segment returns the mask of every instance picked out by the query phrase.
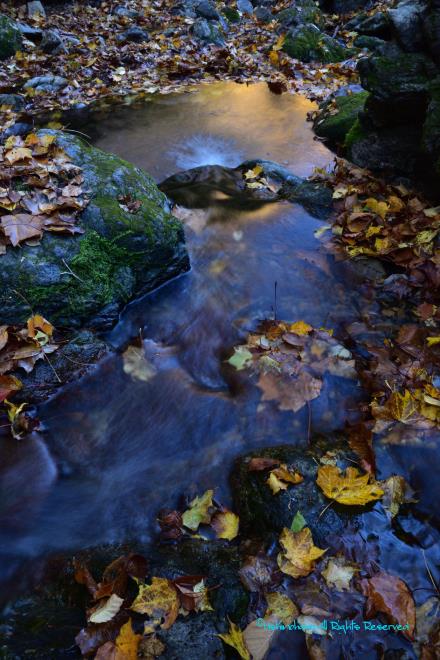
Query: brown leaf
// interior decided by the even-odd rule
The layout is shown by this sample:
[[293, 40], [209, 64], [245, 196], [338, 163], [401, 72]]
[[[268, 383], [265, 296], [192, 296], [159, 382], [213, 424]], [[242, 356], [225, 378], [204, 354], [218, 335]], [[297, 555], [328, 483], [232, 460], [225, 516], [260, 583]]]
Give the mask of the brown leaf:
[[23, 386], [20, 380], [13, 376], [4, 375], [0, 375], [0, 402], [1, 402], [8, 398], [12, 393], [20, 390]]
[[5, 234], [9, 239], [13, 246], [17, 246], [21, 242], [31, 238], [41, 238], [42, 234], [43, 220], [44, 220], [42, 216], [35, 216], [22, 213], [23, 214], [1, 216], [0, 221], [1, 225]]
[[375, 456], [373, 446], [373, 435], [372, 431], [365, 422], [352, 426], [348, 428], [348, 443], [351, 449], [358, 455], [361, 460], [361, 465], [364, 470], [374, 476], [376, 469]]
[[309, 373], [302, 371], [298, 377], [294, 379], [283, 377], [273, 373], [261, 374], [258, 383], [258, 385], [263, 392], [262, 401], [277, 401], [280, 410], [289, 410], [297, 413], [308, 402], [318, 397], [321, 391], [322, 385], [322, 381], [313, 377]]
[[248, 464], [248, 471], [261, 471], [278, 466], [280, 464], [280, 460], [267, 457], [255, 457], [250, 460]]
[[397, 577], [386, 573], [379, 573], [369, 579], [362, 580], [360, 584], [362, 592], [367, 598], [366, 609], [366, 614], [367, 618], [372, 618], [378, 613], [383, 613], [391, 624], [402, 626], [404, 634], [411, 639], [413, 638], [416, 614], [414, 601], [412, 595], [404, 581]]

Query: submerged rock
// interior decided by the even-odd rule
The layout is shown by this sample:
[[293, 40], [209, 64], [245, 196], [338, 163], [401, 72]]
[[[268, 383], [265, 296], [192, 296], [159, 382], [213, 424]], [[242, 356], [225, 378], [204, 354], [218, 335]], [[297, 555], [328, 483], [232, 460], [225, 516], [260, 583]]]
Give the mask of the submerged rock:
[[[56, 131], [58, 142], [74, 163], [82, 168], [85, 181], [83, 187], [91, 196], [91, 202], [80, 215], [79, 224], [85, 232], [81, 237], [67, 237], [46, 233], [37, 246], [23, 246], [20, 250], [9, 248], [0, 260], [0, 278], [3, 285], [0, 295], [1, 323], [15, 324], [24, 322], [32, 309], [37, 310], [56, 324], [75, 327], [94, 320], [95, 325], [108, 325], [116, 319], [121, 306], [135, 296], [145, 292], [188, 269], [189, 265], [181, 223], [169, 213], [169, 203], [148, 174], [119, 158], [87, 145], [79, 138]], [[121, 207], [118, 197], [127, 195], [141, 202], [139, 209], [132, 214]], [[17, 296], [18, 289], [23, 297]]]
[[0, 60], [3, 60], [13, 55], [21, 48], [22, 42], [22, 38], [21, 33], [17, 25], [8, 17], [0, 13]]
[[282, 50], [292, 57], [306, 63], [314, 61], [325, 63], [338, 62], [346, 59], [351, 56], [351, 51], [340, 44], [339, 41], [320, 31], [316, 25], [311, 24], [302, 25], [288, 33], [283, 45]]

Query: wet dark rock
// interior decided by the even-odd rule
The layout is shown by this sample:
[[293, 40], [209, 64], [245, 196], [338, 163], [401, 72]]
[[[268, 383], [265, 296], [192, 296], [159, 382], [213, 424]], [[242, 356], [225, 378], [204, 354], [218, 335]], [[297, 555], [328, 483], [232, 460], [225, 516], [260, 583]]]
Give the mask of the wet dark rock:
[[178, 619], [170, 629], [160, 632], [158, 636], [166, 646], [164, 653], [160, 656], [162, 660], [181, 660], [184, 656], [192, 660], [205, 660], [212, 659], [221, 660], [226, 658], [224, 645], [218, 635], [227, 631], [226, 621], [220, 622], [212, 612], [205, 612], [198, 614], [192, 614], [184, 619]]
[[[328, 536], [332, 534], [339, 535], [349, 522], [353, 526], [359, 525], [359, 509], [355, 507], [348, 508], [336, 504], [331, 507], [321, 516], [323, 509], [330, 503], [316, 484], [319, 458], [328, 450], [340, 449], [340, 464], [343, 468], [348, 453], [341, 450], [342, 445], [335, 440], [329, 442], [323, 440], [310, 449], [306, 449], [288, 445], [261, 449], [239, 458], [236, 463], [231, 478], [231, 484], [234, 500], [234, 509], [239, 516], [241, 529], [245, 535], [256, 536], [269, 541], [272, 535], [277, 536], [284, 527], [290, 528], [293, 519], [297, 511], [301, 512], [312, 532], [315, 544], [322, 547], [328, 547]], [[303, 482], [275, 495], [266, 483], [268, 471], [249, 471], [248, 466], [251, 457], [270, 457], [292, 466], [304, 476]]]
[[197, 16], [210, 20], [219, 20], [220, 16], [214, 3], [209, 0], [203, 0], [195, 6], [195, 11]]
[[19, 370], [16, 374], [23, 384], [23, 389], [18, 393], [17, 400], [35, 403], [44, 401], [58, 389], [71, 381], [79, 378], [92, 368], [109, 350], [108, 345], [93, 332], [85, 330], [77, 333], [66, 343], [61, 343], [59, 349], [50, 356], [50, 364], [44, 360], [38, 361], [31, 373], [27, 374]]
[[272, 21], [274, 17], [271, 11], [266, 7], [260, 5], [260, 6], [255, 7], [254, 14], [258, 21], [265, 23], [268, 23]]
[[64, 46], [63, 40], [58, 30], [52, 29], [46, 30], [43, 33], [40, 47], [45, 53], [52, 54], [56, 54], [62, 52], [67, 52]]
[[324, 33], [314, 24], [306, 24], [298, 27], [288, 33], [283, 45], [282, 50], [292, 57], [306, 63], [314, 61], [325, 63], [338, 62], [349, 58], [352, 52], [343, 46], [335, 39]]
[[117, 37], [117, 40], [123, 42], [127, 42], [142, 43], [150, 40], [150, 38], [148, 33], [139, 26], [131, 26]]
[[21, 48], [22, 42], [22, 36], [17, 24], [13, 22], [10, 18], [0, 13], [0, 61], [5, 59], [13, 55]]
[[280, 196], [294, 203], [300, 204], [313, 216], [323, 220], [328, 219], [333, 209], [332, 191], [326, 186], [322, 184], [314, 182], [305, 181], [297, 186], [285, 185], [280, 192]]
[[314, 123], [314, 130], [318, 136], [326, 139], [333, 144], [343, 144], [347, 135], [357, 120], [360, 113], [363, 109], [368, 96], [368, 92], [362, 91], [354, 94], [338, 95], [331, 95], [320, 107], [320, 112]]
[[365, 35], [359, 35], [354, 41], [354, 46], [361, 49], [369, 50], [373, 52], [378, 52], [382, 54], [387, 47], [391, 44], [387, 41], [378, 37]]
[[26, 101], [25, 97], [18, 94], [0, 94], [0, 106], [8, 106], [16, 112], [18, 112], [24, 109], [26, 105]]
[[[352, 12], [358, 9], [364, 9], [366, 4], [365, 0], [321, 0], [319, 4], [322, 6], [324, 10], [329, 12], [341, 14], [347, 14]], [[372, 4], [371, 2], [368, 4]]]
[[216, 619], [225, 621], [228, 617], [234, 621], [239, 621], [246, 612], [248, 601], [248, 595], [241, 582], [238, 573], [241, 563], [238, 547], [230, 543], [219, 541], [204, 541], [199, 539], [184, 540], [175, 545], [162, 545], [147, 554], [152, 574], [161, 577], [167, 577], [171, 579], [184, 575], [206, 575], [208, 587], [218, 587], [210, 592], [210, 601], [215, 611]]
[[24, 89], [28, 89], [31, 88], [41, 92], [55, 93], [61, 90], [68, 85], [68, 80], [60, 76], [54, 75], [46, 75], [42, 76], [38, 76], [30, 79], [24, 84]]
[[[83, 188], [91, 193], [92, 200], [80, 216], [79, 223], [85, 231], [83, 235], [69, 238], [46, 234], [36, 247], [25, 246], [19, 250], [9, 249], [0, 261], [0, 277], [3, 285], [0, 294], [1, 322], [7, 324], [24, 322], [32, 309], [43, 314], [56, 325], [77, 327], [97, 317], [102, 325], [107, 325], [116, 319], [119, 309], [133, 297], [149, 290], [189, 268], [181, 222], [169, 214], [169, 203], [149, 175], [122, 159], [89, 146], [73, 135], [56, 132], [58, 143], [66, 150], [73, 162], [82, 168], [85, 180]], [[129, 213], [120, 206], [118, 197], [128, 194], [142, 202], [137, 213]], [[23, 299], [14, 294], [19, 289]], [[76, 276], [69, 274], [69, 267]]]
[[195, 38], [196, 38], [207, 43], [211, 43], [219, 46], [225, 43], [224, 37], [221, 31], [219, 23], [211, 22], [203, 18], [198, 18], [191, 27], [191, 31]]
[[275, 17], [279, 24], [284, 28], [296, 27], [305, 24], [310, 24], [321, 25], [323, 22], [323, 17], [319, 8], [313, 0], [302, 0], [301, 2], [297, 2], [292, 6], [282, 10], [275, 15]]
[[391, 23], [388, 14], [384, 12], [378, 12], [371, 16], [360, 14], [348, 22], [346, 26], [349, 30], [357, 32], [362, 35], [374, 36], [384, 38], [386, 39], [391, 37]]
[[404, 0], [393, 9], [388, 9], [388, 14], [391, 24], [392, 34], [404, 50], [408, 52], [416, 52], [423, 49], [425, 37], [424, 36], [423, 24], [427, 9], [426, 3], [412, 0]]

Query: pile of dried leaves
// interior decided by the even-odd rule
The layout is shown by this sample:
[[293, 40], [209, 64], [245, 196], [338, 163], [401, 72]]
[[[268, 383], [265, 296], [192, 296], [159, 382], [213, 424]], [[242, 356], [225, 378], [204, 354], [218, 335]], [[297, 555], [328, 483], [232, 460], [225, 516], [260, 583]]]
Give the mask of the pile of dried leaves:
[[256, 333], [249, 334], [247, 343], [234, 348], [234, 353], [227, 362], [239, 371], [246, 370], [258, 376], [257, 384], [263, 394], [262, 401], [275, 401], [280, 410], [299, 411], [309, 402], [319, 396], [323, 385], [323, 377], [325, 373], [346, 378], [356, 378], [355, 363], [350, 352], [333, 337], [331, 331], [323, 329], [316, 329], [303, 321], [292, 323], [268, 320], [261, 323]]
[[72, 234], [82, 233], [82, 229], [76, 225], [78, 213], [84, 209], [87, 204], [81, 185], [84, 179], [80, 168], [72, 164], [64, 150], [57, 145], [55, 135], [30, 133], [25, 139], [18, 136], [11, 136], [0, 150], [0, 255], [5, 253], [8, 245], [17, 246], [23, 243], [34, 246], [41, 239], [44, 231]]
[[[278, 90], [303, 91], [312, 98], [323, 98], [331, 91], [356, 79], [355, 62], [321, 65], [306, 65], [282, 53], [275, 20], [266, 24], [258, 21], [254, 15], [243, 14], [238, 22], [230, 22], [224, 37], [224, 45], [205, 44], [196, 38], [191, 30], [194, 19], [177, 14], [174, 3], [167, 0], [148, 2], [141, 0], [131, 0], [124, 4], [128, 11], [123, 15], [113, 11], [115, 3], [103, 2], [96, 6], [83, 3], [74, 4], [69, 11], [50, 11], [46, 18], [39, 16], [28, 18], [25, 5], [15, 9], [8, 3], [0, 4], [0, 11], [40, 29], [59, 29], [65, 45], [57, 54], [46, 54], [33, 41], [25, 40], [23, 50], [0, 66], [0, 92], [20, 91], [29, 79], [38, 76], [59, 76], [65, 79], [65, 84], [57, 91], [40, 93], [31, 88], [24, 89], [28, 103], [27, 110], [67, 108], [79, 103], [89, 103], [107, 96], [172, 92], [187, 85], [219, 79], [239, 81], [268, 81]], [[124, 38], [125, 30], [134, 26], [148, 34], [145, 39], [136, 44]], [[289, 6], [289, 1], [281, 0], [270, 8], [274, 14]], [[3, 107], [4, 123], [14, 122], [12, 108]], [[334, 32], [335, 19], [329, 21], [329, 28]]]

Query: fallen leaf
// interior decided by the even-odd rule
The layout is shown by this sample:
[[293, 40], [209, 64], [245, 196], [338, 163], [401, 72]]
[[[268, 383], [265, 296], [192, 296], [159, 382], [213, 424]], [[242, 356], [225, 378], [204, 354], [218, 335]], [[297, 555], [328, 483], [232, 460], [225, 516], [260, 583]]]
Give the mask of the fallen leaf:
[[234, 648], [237, 652], [242, 660], [252, 660], [249, 652], [247, 648], [243, 637], [243, 633], [237, 625], [229, 620], [229, 632], [224, 634], [218, 634], [217, 636], [222, 639], [224, 643]]
[[97, 606], [92, 610], [88, 617], [88, 621], [91, 623], [103, 623], [111, 620], [119, 611], [124, 599], [113, 593], [109, 598], [99, 602]]
[[372, 501], [379, 499], [383, 496], [383, 491], [375, 481], [369, 483], [370, 478], [369, 474], [362, 475], [358, 469], [351, 467], [347, 468], [344, 475], [340, 469], [336, 466], [330, 465], [325, 465], [318, 468], [318, 472], [317, 483], [327, 497], [341, 504], [350, 505], [364, 505]]
[[348, 564], [344, 558], [330, 558], [326, 567], [321, 572], [327, 583], [331, 587], [333, 587], [340, 591], [349, 590], [350, 588], [350, 582], [354, 574], [359, 571], [358, 567]]
[[307, 323], [303, 321], [297, 321], [296, 323], [290, 324], [288, 330], [292, 333], [302, 336], [308, 335], [313, 329], [313, 327]]
[[183, 513], [182, 518], [183, 525], [192, 531], [196, 531], [201, 523], [208, 524], [211, 520], [211, 515], [208, 510], [213, 506], [212, 500], [213, 490], [208, 490], [200, 497], [195, 497], [190, 503], [190, 507]]
[[23, 386], [22, 382], [14, 376], [10, 375], [0, 375], [0, 403], [9, 397], [12, 393], [20, 390]]
[[1, 216], [0, 221], [4, 233], [9, 239], [12, 245], [15, 247], [23, 241], [33, 238], [41, 238], [43, 231], [43, 216], [35, 216], [28, 214], [21, 213], [21, 214]]
[[155, 367], [147, 360], [143, 348], [137, 347], [139, 346], [129, 345], [122, 355], [124, 373], [139, 381], [146, 382], [150, 381], [156, 375], [157, 371]]
[[277, 620], [282, 622], [286, 626], [290, 624], [299, 614], [299, 610], [290, 598], [286, 595], [279, 592], [273, 592], [265, 595], [268, 606], [264, 617], [276, 617]]
[[298, 510], [293, 519], [290, 528], [292, 532], [298, 532], [302, 530], [307, 524], [307, 523], [304, 517], [299, 510]]
[[279, 553], [277, 559], [278, 565], [281, 571], [295, 578], [303, 577], [311, 573], [314, 568], [315, 562], [327, 551], [317, 547], [313, 544], [313, 540], [311, 531], [307, 526], [298, 532], [294, 532], [284, 527], [279, 540], [284, 552]]
[[185, 576], [177, 578], [172, 581], [179, 594], [182, 605], [187, 611], [212, 611], [213, 609], [209, 601], [208, 594], [208, 590], [205, 583], [205, 577], [200, 575], [196, 576]]
[[389, 514], [391, 518], [394, 518], [398, 513], [401, 504], [406, 503], [415, 502], [413, 490], [402, 476], [394, 475], [381, 482], [381, 486], [384, 492], [382, 503], [385, 509]]
[[211, 525], [215, 531], [217, 538], [223, 539], [232, 540], [238, 535], [239, 525], [239, 517], [234, 513], [226, 509], [224, 509], [214, 514], [213, 518], [212, 516]]
[[245, 346], [234, 347], [234, 354], [226, 361], [234, 367], [239, 371], [244, 369], [252, 364], [253, 358], [252, 354]]
[[404, 627], [404, 634], [412, 640], [415, 626], [415, 618], [416, 614], [414, 600], [405, 582], [396, 576], [381, 572], [371, 578], [362, 580], [360, 584], [362, 592], [367, 598], [366, 609], [366, 618], [372, 618], [378, 613], [384, 614], [390, 623], [400, 625]]
[[170, 628], [178, 616], [179, 608], [179, 600], [177, 592], [173, 585], [168, 579], [164, 578], [153, 577], [151, 585], [145, 584], [140, 584], [138, 594], [130, 607], [130, 609], [141, 614], [145, 614], [149, 616], [150, 620], [146, 622], [144, 630], [145, 634], [153, 632], [157, 626], [166, 629]]
[[248, 471], [262, 471], [280, 465], [280, 460], [267, 457], [255, 457], [250, 460], [248, 466]]
[[277, 494], [281, 490], [286, 490], [289, 484], [300, 484], [303, 480], [302, 475], [294, 470], [290, 470], [287, 465], [283, 464], [271, 471], [266, 483], [268, 484], [271, 489], [273, 494]]
[[94, 660], [137, 660], [139, 644], [142, 636], [134, 633], [132, 626], [131, 619], [129, 619], [121, 628], [119, 634], [114, 642], [109, 641], [99, 648]]

